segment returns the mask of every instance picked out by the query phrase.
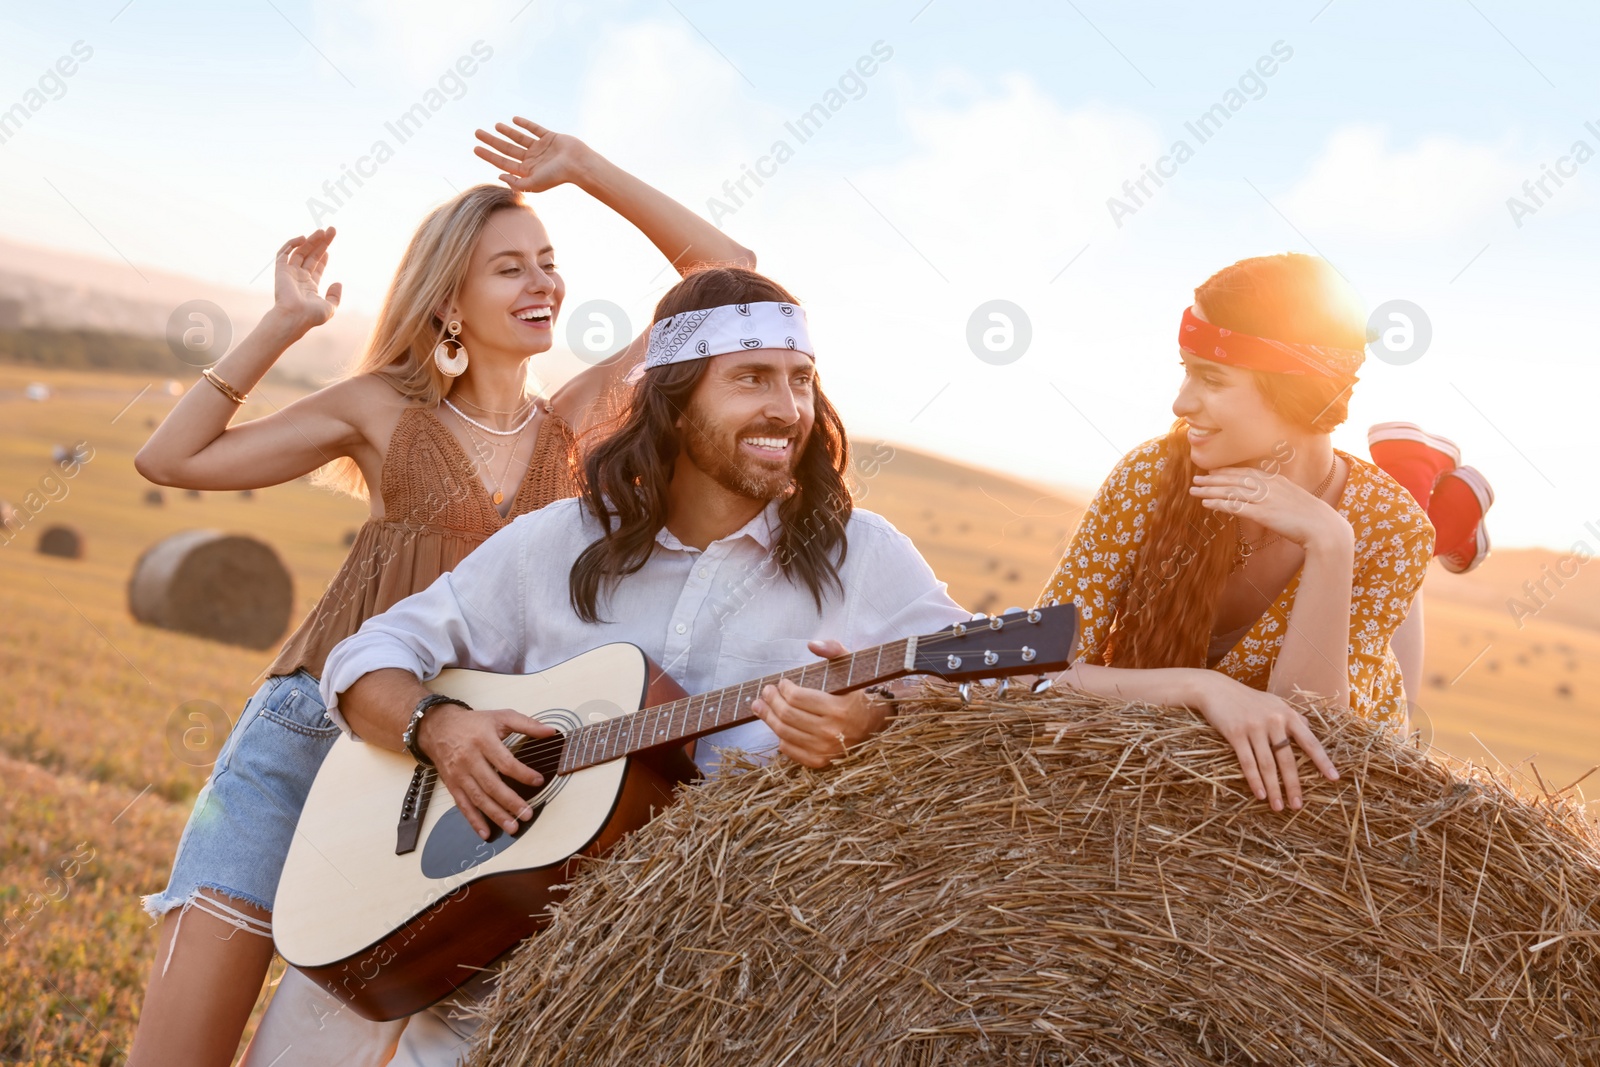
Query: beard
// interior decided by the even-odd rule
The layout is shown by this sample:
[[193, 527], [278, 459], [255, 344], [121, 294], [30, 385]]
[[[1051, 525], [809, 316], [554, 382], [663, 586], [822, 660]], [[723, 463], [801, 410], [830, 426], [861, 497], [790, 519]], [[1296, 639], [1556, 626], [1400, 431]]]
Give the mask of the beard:
[[[766, 502], [779, 498], [791, 484], [808, 439], [797, 435], [795, 426], [765, 422], [734, 428], [718, 423], [695, 405], [690, 405], [684, 421], [684, 447], [689, 460], [722, 488], [748, 499]], [[752, 437], [793, 437], [788, 461], [766, 463], [745, 454], [740, 445], [741, 438]]]

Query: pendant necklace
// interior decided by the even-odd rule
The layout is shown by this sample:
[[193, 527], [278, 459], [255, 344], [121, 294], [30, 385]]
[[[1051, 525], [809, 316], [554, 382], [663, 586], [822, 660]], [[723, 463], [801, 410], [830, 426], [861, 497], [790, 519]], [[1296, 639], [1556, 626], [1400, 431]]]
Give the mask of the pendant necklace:
[[455, 404], [446, 397], [441, 400], [453, 412], [464, 421], [486, 433], [500, 437], [506, 437], [520, 434], [523, 429], [539, 414], [539, 405], [536, 399], [531, 411], [518, 425], [506, 430], [499, 430], [481, 423], [462, 412]]
[[[1236, 514], [1233, 519], [1236, 534], [1237, 544], [1236, 555], [1231, 570], [1236, 571], [1245, 564], [1256, 552], [1282, 540], [1282, 535], [1274, 534], [1258, 543], [1253, 543], [1244, 537]], [[1331, 484], [1338, 466], [1338, 458], [1336, 453], [1327, 475], [1313, 494], [1320, 500]]]
[[482, 451], [483, 447], [490, 446], [497, 442], [481, 442], [473, 432], [470, 426], [477, 426], [481, 429], [504, 436], [514, 436], [513, 440], [508, 442], [509, 446], [500, 478], [496, 480], [491, 495], [492, 502], [497, 508], [504, 500], [503, 487], [523, 431], [532, 418], [532, 414], [513, 430], [507, 431], [497, 431], [478, 423], [463, 414], [446, 399], [445, 403], [450, 406], [451, 410], [467, 424], [467, 432], [487, 474], [494, 476], [489, 461], [492, 456], [492, 448], [487, 458]]

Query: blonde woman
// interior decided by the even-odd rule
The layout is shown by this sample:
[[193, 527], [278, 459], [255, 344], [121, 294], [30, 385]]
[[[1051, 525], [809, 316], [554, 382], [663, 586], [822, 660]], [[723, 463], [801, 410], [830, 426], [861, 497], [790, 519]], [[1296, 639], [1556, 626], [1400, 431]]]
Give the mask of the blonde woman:
[[505, 185], [476, 185], [426, 217], [402, 256], [365, 354], [347, 377], [264, 417], [232, 425], [240, 403], [289, 345], [336, 313], [341, 286], [320, 289], [333, 229], [287, 241], [277, 256], [274, 306], [257, 328], [185, 395], [135, 458], [139, 473], [159, 484], [205, 490], [249, 489], [279, 484], [317, 470], [319, 481], [370, 500], [372, 513], [321, 600], [286, 643], [222, 749], [184, 831], [166, 890], [146, 898], [146, 908], [161, 921], [159, 943], [129, 1065], [230, 1064], [272, 958], [271, 909], [279, 876], [305, 795], [338, 730], [326, 717], [316, 684], [328, 651], [369, 617], [427, 586], [514, 517], [571, 495], [574, 435], [602, 413], [612, 385], [637, 361], [643, 340], [571, 381], [547, 401], [530, 390], [529, 357], [550, 349], [565, 290], [548, 233], [521, 195], [574, 183], [633, 223], [681, 272], [706, 263], [754, 264], [754, 255], [678, 203], [613, 165], [580, 141], [520, 118], [479, 135], [478, 156], [500, 168]]

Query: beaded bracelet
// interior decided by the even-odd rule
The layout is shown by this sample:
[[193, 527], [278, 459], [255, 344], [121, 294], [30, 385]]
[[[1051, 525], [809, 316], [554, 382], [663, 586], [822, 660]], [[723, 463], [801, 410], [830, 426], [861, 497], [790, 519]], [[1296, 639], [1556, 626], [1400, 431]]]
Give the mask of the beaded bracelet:
[[469, 710], [474, 710], [465, 701], [443, 694], [433, 693], [420, 699], [415, 707], [402, 737], [403, 747], [420, 764], [430, 767], [434, 766], [433, 760], [423, 753], [418, 746], [418, 734], [421, 722], [428, 711], [442, 704], [454, 704]]

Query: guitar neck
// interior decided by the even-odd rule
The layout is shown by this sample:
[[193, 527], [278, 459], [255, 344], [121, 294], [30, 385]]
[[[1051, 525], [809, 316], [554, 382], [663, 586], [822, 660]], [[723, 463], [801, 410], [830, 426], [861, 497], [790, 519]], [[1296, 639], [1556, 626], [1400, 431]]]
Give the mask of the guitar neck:
[[685, 742], [757, 718], [751, 707], [752, 700], [766, 687], [787, 679], [802, 687], [841, 694], [915, 673], [917, 637], [894, 641], [833, 659], [824, 660], [713, 691], [687, 697], [601, 722], [583, 726], [569, 733], [557, 773], [565, 774], [663, 745]]

